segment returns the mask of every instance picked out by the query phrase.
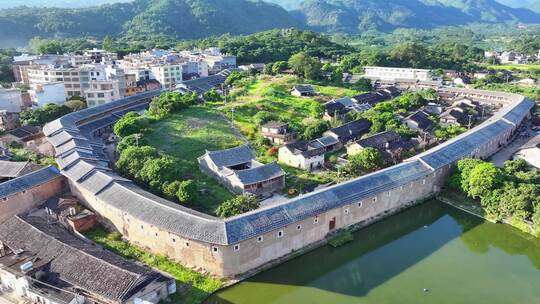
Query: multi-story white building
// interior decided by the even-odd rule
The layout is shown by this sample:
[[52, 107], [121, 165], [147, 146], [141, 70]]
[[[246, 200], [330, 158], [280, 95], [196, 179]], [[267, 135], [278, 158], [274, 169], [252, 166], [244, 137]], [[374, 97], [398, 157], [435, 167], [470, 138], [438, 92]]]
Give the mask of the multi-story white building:
[[432, 76], [430, 70], [424, 69], [399, 68], [395, 67], [386, 67], [367, 66], [365, 69], [365, 75], [362, 77], [374, 80], [376, 79], [379, 80], [393, 81], [401, 79], [407, 79], [421, 81], [428, 81], [432, 79]]
[[177, 84], [181, 83], [183, 79], [182, 76], [182, 65], [178, 64], [164, 64], [160, 65], [152, 65], [150, 68], [156, 80], [160, 82], [163, 88], [170, 89], [175, 88]]
[[50, 83], [36, 84], [32, 86], [29, 92], [32, 102], [38, 105], [38, 107], [42, 107], [48, 103], [63, 104], [66, 100], [66, 96], [64, 83], [60, 82], [52, 82]]
[[120, 98], [120, 89], [118, 80], [99, 80], [97, 81], [92, 81], [89, 88], [85, 90], [85, 96], [87, 103], [87, 107], [92, 107], [103, 104], [108, 103]]
[[4, 110], [10, 113], [17, 113], [21, 112], [22, 103], [21, 90], [19, 89], [4, 89], [0, 87], [0, 110]]
[[84, 96], [81, 86], [81, 78], [80, 69], [69, 66], [59, 67], [39, 65], [41, 66], [31, 66], [27, 68], [28, 78], [30, 87], [40, 84], [53, 83], [60, 82], [64, 83], [65, 92], [67, 97]]

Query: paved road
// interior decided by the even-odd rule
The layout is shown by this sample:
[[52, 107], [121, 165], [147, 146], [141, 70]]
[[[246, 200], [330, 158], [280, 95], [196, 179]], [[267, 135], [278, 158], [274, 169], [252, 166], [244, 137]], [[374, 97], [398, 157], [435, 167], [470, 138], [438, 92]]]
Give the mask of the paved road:
[[540, 143], [540, 134], [529, 129], [525, 131], [521, 133], [523, 134], [518, 136], [512, 143], [501, 150], [491, 157], [491, 161], [498, 167], [503, 167], [505, 161], [511, 159], [514, 154], [518, 151], [523, 148], [533, 147]]

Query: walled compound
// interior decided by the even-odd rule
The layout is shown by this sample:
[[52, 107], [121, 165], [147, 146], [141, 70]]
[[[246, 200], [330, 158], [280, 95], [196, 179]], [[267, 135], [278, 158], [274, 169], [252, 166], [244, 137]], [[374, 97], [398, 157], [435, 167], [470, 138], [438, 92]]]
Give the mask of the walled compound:
[[156, 253], [164, 254], [185, 264], [207, 270], [218, 276], [233, 277], [257, 268], [292, 252], [323, 240], [332, 231], [360, 223], [369, 223], [378, 217], [400, 210], [438, 192], [458, 159], [468, 157], [487, 158], [507, 143], [534, 106], [534, 102], [520, 95], [507, 93], [451, 88], [440, 88], [439, 93], [474, 99], [482, 102], [495, 104], [501, 108], [495, 115], [480, 125], [453, 139], [402, 163], [356, 179], [270, 206], [227, 219], [221, 219], [194, 211], [154, 195], [138, 187], [134, 183], [119, 176], [108, 167], [100, 137], [107, 134], [116, 120], [129, 111], [145, 108], [157, 91], [127, 98], [67, 115], [45, 126], [44, 133], [55, 148], [57, 161], [63, 174], [69, 181], [72, 192], [100, 217], [101, 222], [110, 228], [117, 230], [128, 240], [141, 245]]

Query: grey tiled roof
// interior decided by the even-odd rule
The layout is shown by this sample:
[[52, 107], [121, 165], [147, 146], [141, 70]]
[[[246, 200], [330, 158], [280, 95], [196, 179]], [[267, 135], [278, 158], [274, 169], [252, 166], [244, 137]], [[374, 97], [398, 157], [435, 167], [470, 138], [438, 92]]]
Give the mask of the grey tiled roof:
[[253, 184], [256, 183], [268, 180], [282, 176], [285, 174], [281, 167], [275, 163], [267, 164], [253, 168], [242, 170], [234, 171], [240, 181], [245, 185]]
[[255, 158], [250, 148], [246, 145], [240, 146], [224, 150], [214, 151], [207, 151], [208, 157], [219, 167], [228, 167], [250, 162], [251, 160], [255, 159]]
[[170, 282], [170, 278], [165, 277], [149, 268], [137, 265], [99, 247], [79, 239], [57, 224], [52, 224], [40, 217], [27, 217], [15, 216], [0, 225], [0, 241], [13, 250], [24, 249], [21, 255], [28, 256], [34, 260], [36, 265], [44, 265], [39, 268], [44, 270], [45, 274], [40, 280], [53, 285], [57, 284], [75, 293], [78, 289], [90, 294], [98, 296], [112, 302], [124, 302], [153, 282]]
[[[393, 188], [425, 175], [442, 166], [450, 164], [467, 155], [496, 136], [513, 129], [510, 121], [517, 122], [527, 115], [533, 103], [518, 95], [498, 92], [489, 92], [491, 97], [512, 103], [485, 123], [454, 139], [422, 154], [407, 162], [361, 178], [288, 201], [280, 205], [254, 211], [225, 221], [181, 206], [156, 196], [141, 189], [130, 181], [121, 180], [94, 158], [88, 158], [88, 153], [100, 153], [99, 148], [93, 143], [92, 132], [84, 128], [91, 125], [93, 130], [108, 124], [130, 109], [139, 108], [160, 92], [149, 92], [67, 115], [45, 126], [44, 132], [49, 138], [61, 134], [63, 130], [72, 131], [84, 136], [86, 140], [72, 140], [67, 142], [80, 143], [83, 148], [77, 147], [73, 150], [73, 145], [57, 156], [61, 164], [64, 157], [69, 159], [63, 173], [79, 186], [94, 194], [101, 201], [148, 224], [187, 238], [214, 244], [228, 245], [268, 232], [298, 220], [374, 194], [384, 190]], [[229, 166], [249, 161], [254, 158], [248, 147], [243, 146], [224, 151], [209, 152], [220, 166]], [[486, 92], [462, 89], [444, 88], [440, 92], [457, 95], [468, 93], [482, 95]], [[302, 153], [296, 149], [308, 146], [308, 142], [285, 145], [288, 149]], [[309, 142], [316, 146], [314, 151], [324, 150], [319, 142]]]
[[260, 209], [226, 220], [227, 241], [233, 244], [282, 227], [301, 220], [323, 213], [328, 210], [368, 198], [379, 192], [398, 187], [428, 174], [431, 170], [418, 161], [398, 165], [363, 177], [294, 199], [282, 204]]
[[59, 174], [57, 169], [51, 166], [44, 168], [22, 176], [0, 184], [0, 198], [3, 198], [11, 196], [15, 194], [42, 184], [47, 182], [61, 175]]
[[41, 168], [41, 166], [27, 162], [16, 162], [6, 161], [0, 160], [0, 178], [13, 178], [18, 177], [24, 175]]

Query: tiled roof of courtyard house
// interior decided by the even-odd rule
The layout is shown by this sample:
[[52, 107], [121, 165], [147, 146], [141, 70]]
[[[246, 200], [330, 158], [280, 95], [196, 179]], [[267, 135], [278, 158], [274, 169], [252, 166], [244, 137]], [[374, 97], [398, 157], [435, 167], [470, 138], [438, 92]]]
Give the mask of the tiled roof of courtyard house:
[[334, 128], [324, 133], [327, 135], [331, 134], [336, 136], [340, 141], [344, 143], [349, 141], [362, 135], [368, 133], [371, 126], [371, 121], [364, 119], [360, 119], [348, 123], [336, 128]]
[[410, 120], [415, 122], [420, 129], [425, 130], [432, 126], [434, 124], [433, 123], [429, 117], [429, 115], [423, 111], [417, 111], [412, 114], [406, 118], [406, 120]]
[[269, 180], [285, 175], [285, 174], [281, 167], [277, 163], [273, 162], [272, 163], [259, 166], [244, 170], [239, 170], [235, 171], [235, 174], [241, 182], [245, 185], [253, 184]]
[[33, 172], [43, 167], [40, 165], [28, 162], [18, 162], [4, 161], [0, 160], [0, 178], [14, 178]]
[[384, 131], [361, 139], [355, 142], [360, 146], [366, 148], [368, 147], [380, 149], [380, 148], [384, 148], [386, 144], [395, 141], [400, 140], [401, 136], [397, 133], [393, 131]]
[[296, 90], [302, 93], [314, 93], [315, 91], [314, 87], [310, 85], [295, 85], [292, 90]]
[[60, 175], [57, 169], [51, 166], [49, 166], [22, 176], [16, 178], [6, 182], [0, 183], [0, 198], [4, 198], [40, 185], [50, 181], [55, 178], [59, 177]]
[[235, 166], [241, 164], [247, 163], [255, 159], [255, 158], [250, 148], [246, 145], [240, 146], [224, 150], [212, 151], [207, 151], [206, 154], [212, 161], [216, 166], [221, 167], [228, 167]]
[[287, 144], [283, 147], [287, 149], [293, 154], [296, 155], [301, 155], [304, 157], [309, 158], [320, 155], [324, 154], [325, 152], [324, 146], [316, 140], [311, 141], [301, 141]]
[[[15, 216], [0, 225], [0, 241], [13, 251], [24, 250], [17, 256], [27, 261], [33, 261], [34, 269], [44, 271], [38, 280], [43, 283], [54, 286], [59, 286], [63, 289], [77, 293], [81, 290], [112, 302], [125, 302], [152, 282], [169, 282], [173, 280], [145, 267], [141, 266], [120, 257], [97, 246], [77, 238], [59, 225], [50, 223], [46, 219], [36, 216]], [[0, 257], [0, 264], [9, 267], [17, 257], [11, 256]]]

